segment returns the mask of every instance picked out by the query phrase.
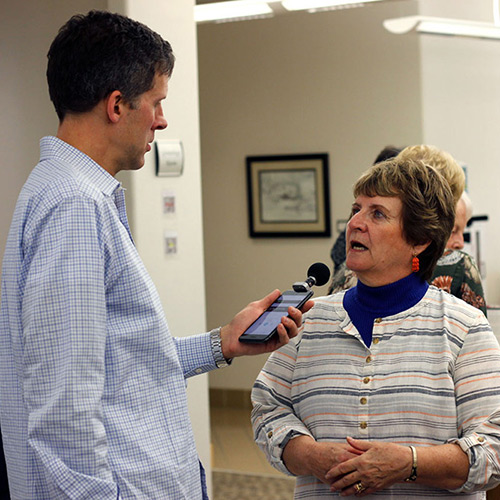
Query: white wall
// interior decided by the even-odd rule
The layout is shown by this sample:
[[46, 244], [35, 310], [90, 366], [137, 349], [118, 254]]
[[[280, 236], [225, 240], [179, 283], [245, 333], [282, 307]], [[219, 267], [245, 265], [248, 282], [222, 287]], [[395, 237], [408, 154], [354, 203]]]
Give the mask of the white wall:
[[[251, 155], [326, 152], [330, 155], [330, 191], [333, 221], [347, 217], [352, 201], [351, 186], [363, 170], [369, 167], [380, 150], [389, 143], [398, 146], [422, 142], [419, 47], [417, 38], [398, 38], [386, 32], [381, 24], [385, 18], [416, 13], [416, 1], [383, 3], [368, 7], [313, 14], [305, 12], [280, 16], [270, 19], [232, 23], [199, 25], [198, 30], [204, 223], [208, 324], [219, 324], [226, 320], [229, 311], [234, 311], [276, 287], [285, 289], [304, 277], [309, 264], [320, 260], [331, 266], [330, 251], [335, 236], [331, 238], [253, 239], [249, 237], [245, 167], [245, 156]], [[249, 389], [267, 357], [236, 359], [229, 377], [226, 371], [210, 373], [210, 387]], [[316, 289], [316, 296], [326, 293], [327, 286]]]
[[[498, 179], [500, 171], [500, 138], [497, 124], [500, 118], [500, 42], [483, 40], [433, 36], [420, 36], [421, 48], [424, 140], [448, 151], [468, 166], [469, 191], [474, 207], [474, 214], [489, 214], [489, 221], [486, 227], [485, 250], [486, 272], [486, 299], [488, 304], [500, 304], [500, 236], [499, 199], [500, 191]], [[421, 14], [434, 16], [459, 18], [489, 22], [493, 22], [492, 0], [421, 0]]]
[[72, 15], [79, 12], [86, 12], [92, 8], [106, 8], [106, 0], [76, 0], [69, 2], [62, 0], [24, 0], [21, 8], [19, 2], [14, 0], [2, 0], [0, 15], [0, 148], [1, 153], [0, 168], [1, 175], [0, 190], [0, 258], [3, 254], [12, 215], [18, 194], [24, 182], [39, 158], [39, 140], [43, 135], [55, 134], [57, 127], [57, 118], [49, 99], [45, 75], [48, 48], [59, 27]]

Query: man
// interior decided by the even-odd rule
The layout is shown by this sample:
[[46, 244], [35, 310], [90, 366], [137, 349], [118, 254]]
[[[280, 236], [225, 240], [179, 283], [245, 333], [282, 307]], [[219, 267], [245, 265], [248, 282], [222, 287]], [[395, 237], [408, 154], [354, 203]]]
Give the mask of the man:
[[171, 46], [146, 26], [119, 15], [96, 11], [73, 17], [62, 27], [49, 49], [47, 74], [50, 96], [60, 120], [57, 136], [41, 140], [41, 158], [20, 194], [10, 231], [3, 266], [0, 329], [1, 424], [12, 500], [90, 499], [206, 499], [204, 471], [198, 460], [187, 408], [185, 378], [229, 364], [231, 357], [272, 351], [297, 334], [302, 312], [292, 308], [278, 329], [279, 336], [266, 345], [252, 346], [238, 342], [239, 335], [278, 297], [278, 290], [246, 307], [225, 326], [201, 335], [178, 339], [171, 338], [156, 291], [134, 247], [126, 216], [123, 190], [113, 175], [122, 170], [140, 170], [156, 131], [168, 127], [162, 109], [174, 63]]

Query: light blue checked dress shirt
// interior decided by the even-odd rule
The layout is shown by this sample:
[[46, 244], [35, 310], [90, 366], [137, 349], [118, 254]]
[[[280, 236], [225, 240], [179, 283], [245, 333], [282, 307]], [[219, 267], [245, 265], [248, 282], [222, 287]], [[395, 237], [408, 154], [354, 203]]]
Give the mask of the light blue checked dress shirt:
[[41, 157], [20, 194], [9, 235], [3, 264], [0, 326], [0, 415], [12, 500], [99, 499], [152, 499], [195, 500], [204, 498], [204, 474], [200, 468], [187, 408], [186, 378], [216, 368], [208, 334], [176, 339], [171, 337], [157, 292], [133, 244], [126, 217], [124, 195], [120, 183], [84, 154], [52, 136], [41, 140]]

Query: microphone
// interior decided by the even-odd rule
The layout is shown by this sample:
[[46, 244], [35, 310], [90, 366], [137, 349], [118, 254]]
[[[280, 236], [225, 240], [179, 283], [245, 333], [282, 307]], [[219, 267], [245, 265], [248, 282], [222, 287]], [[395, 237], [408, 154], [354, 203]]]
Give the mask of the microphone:
[[310, 266], [307, 272], [308, 277], [305, 281], [301, 282], [297, 282], [293, 284], [294, 291], [299, 292], [309, 292], [312, 286], [321, 286], [327, 283], [330, 276], [330, 272], [329, 268], [325, 264], [318, 262]]

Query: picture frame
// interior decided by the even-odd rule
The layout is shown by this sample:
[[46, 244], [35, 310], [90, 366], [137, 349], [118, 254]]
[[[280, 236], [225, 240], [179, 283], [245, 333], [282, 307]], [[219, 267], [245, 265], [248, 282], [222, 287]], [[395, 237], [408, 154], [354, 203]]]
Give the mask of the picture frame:
[[301, 237], [331, 237], [329, 191], [329, 159], [327, 153], [251, 156], [246, 157], [249, 227], [250, 236], [254, 238]]

